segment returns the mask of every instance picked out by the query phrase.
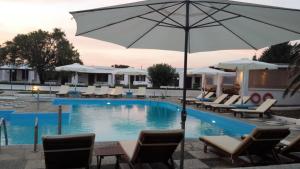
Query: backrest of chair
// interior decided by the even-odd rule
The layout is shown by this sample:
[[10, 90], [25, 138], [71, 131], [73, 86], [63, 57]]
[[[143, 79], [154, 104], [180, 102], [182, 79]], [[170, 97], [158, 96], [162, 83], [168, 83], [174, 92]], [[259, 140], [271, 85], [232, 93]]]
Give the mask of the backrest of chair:
[[97, 86], [88, 86], [86, 90], [86, 93], [93, 93], [95, 91], [96, 87]]
[[115, 88], [116, 90], [117, 95], [118, 94], [122, 94], [123, 92], [123, 87], [119, 86]]
[[233, 95], [223, 104], [226, 105], [230, 105], [234, 103], [240, 96], [238, 95]]
[[169, 160], [176, 149], [178, 145], [182, 140], [184, 135], [182, 130], [174, 130], [158, 131], [152, 130], [154, 131], [147, 130], [149, 131], [141, 131], [138, 141], [138, 142], [131, 160], [132, 163], [143, 163], [162, 162], [166, 162]]
[[252, 154], [261, 154], [266, 152], [270, 152], [281, 140], [288, 136], [290, 132], [288, 128], [280, 127], [278, 128], [270, 127], [268, 128], [257, 128], [250, 134], [245, 138], [239, 146], [234, 153], [236, 155], [245, 154], [246, 152]]
[[139, 87], [138, 90], [137, 94], [138, 93], [140, 95], [146, 95], [146, 87]]
[[264, 112], [271, 108], [277, 101], [276, 99], [268, 99], [265, 101], [258, 107], [257, 108], [256, 110], [262, 112]]
[[101, 86], [100, 91], [100, 92], [104, 94], [108, 94], [109, 90], [109, 86]]
[[237, 102], [233, 103], [237, 105], [238, 105], [242, 104], [242, 101], [244, 105], [246, 103], [250, 100], [250, 96], [242, 96], [244, 97], [240, 97]]
[[222, 102], [228, 95], [229, 94], [223, 94], [220, 96], [214, 101], [212, 102], [218, 104]]
[[283, 152], [300, 152], [300, 134], [299, 136], [293, 139], [289, 144], [288, 146], [283, 149]]
[[69, 89], [69, 86], [65, 85], [61, 85], [61, 86], [58, 93], [67, 93]]
[[208, 93], [203, 97], [206, 98], [207, 98], [207, 99], [213, 96], [214, 94], [214, 92], [210, 92]]
[[68, 168], [76, 168], [85, 167], [89, 166], [92, 160], [93, 147], [94, 147], [95, 134], [91, 133], [83, 134], [63, 136], [42, 136], [44, 152], [45, 160], [45, 164], [47, 169]]

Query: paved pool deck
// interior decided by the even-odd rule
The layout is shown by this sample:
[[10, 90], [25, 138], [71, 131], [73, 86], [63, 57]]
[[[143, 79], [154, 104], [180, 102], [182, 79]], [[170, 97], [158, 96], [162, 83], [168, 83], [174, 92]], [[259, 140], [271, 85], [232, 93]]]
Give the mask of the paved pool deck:
[[[204, 144], [196, 139], [187, 139], [185, 146], [185, 169], [204, 169], [227, 168], [240, 168], [259, 169], [300, 169], [300, 164], [286, 164], [276, 165], [272, 159], [266, 159], [262, 160], [258, 158], [256, 159], [258, 163], [253, 167], [246, 158], [242, 156], [241, 161], [234, 164], [226, 157], [221, 156], [219, 153], [212, 149], [209, 149], [208, 153], [204, 153], [203, 148]], [[33, 145], [10, 145], [8, 146], [2, 146], [0, 150], [0, 169], [41, 169], [45, 168], [44, 163], [44, 159], [42, 146], [38, 144], [38, 152], [33, 152]], [[27, 106], [16, 108], [12, 107], [11, 109], [15, 110], [20, 113], [29, 112], [36, 112], [35, 97], [20, 95], [15, 101]], [[40, 108], [41, 112], [57, 112], [58, 107], [53, 105], [50, 101], [52, 99], [47, 96], [48, 100], [46, 99], [40, 103]], [[269, 121], [274, 119], [252, 120], [258, 118], [246, 118], [238, 119], [260, 126], [271, 126], [264, 123], [265, 121]], [[115, 158], [113, 157], [106, 157], [103, 161], [102, 169], [109, 169], [114, 168]], [[149, 169], [164, 169], [165, 167], [160, 164], [151, 164], [143, 167]], [[177, 169], [179, 164], [179, 146], [173, 156]], [[288, 139], [292, 139], [300, 134], [299, 130], [292, 130], [292, 132], [288, 138]], [[96, 142], [95, 147], [104, 146], [110, 144], [115, 144], [115, 142]], [[177, 98], [169, 97], [161, 101], [166, 101], [180, 104]], [[223, 116], [235, 118], [231, 113], [215, 113]], [[94, 155], [92, 163], [92, 169], [96, 168], [96, 158]], [[204, 110], [191, 105], [188, 105], [189, 108]], [[69, 110], [68, 106], [63, 106], [63, 111], [67, 111]], [[287, 127], [291, 127], [295, 124], [283, 124]], [[292, 162], [289, 160], [284, 158], [283, 162]], [[156, 98], [153, 100], [162, 100], [160, 98]], [[123, 159], [122, 162], [126, 162]]]

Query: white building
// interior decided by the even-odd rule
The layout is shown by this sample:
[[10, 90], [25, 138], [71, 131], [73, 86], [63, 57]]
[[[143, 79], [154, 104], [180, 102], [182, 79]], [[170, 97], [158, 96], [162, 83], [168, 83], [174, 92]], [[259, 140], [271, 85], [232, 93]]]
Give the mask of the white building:
[[4, 65], [0, 67], [0, 82], [5, 83], [11, 82], [14, 83], [39, 83], [39, 77], [37, 73], [31, 68], [27, 65], [21, 65], [17, 66], [11, 65]]

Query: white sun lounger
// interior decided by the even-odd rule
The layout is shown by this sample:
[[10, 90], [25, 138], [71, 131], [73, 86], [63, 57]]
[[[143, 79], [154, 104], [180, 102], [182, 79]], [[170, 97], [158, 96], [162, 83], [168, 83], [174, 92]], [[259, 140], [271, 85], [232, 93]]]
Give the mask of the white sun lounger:
[[145, 98], [146, 96], [146, 87], [139, 87], [137, 91], [137, 92], [133, 95], [137, 97], [141, 97]]
[[122, 97], [123, 91], [123, 87], [116, 87], [114, 88], [113, 88], [111, 92], [108, 94], [113, 97], [118, 97], [118, 96]]
[[200, 101], [196, 101], [195, 103], [198, 107], [198, 105], [202, 105], [207, 106], [211, 104], [218, 104], [222, 102], [228, 95], [229, 94], [223, 94], [217, 98], [212, 102]]
[[85, 96], [86, 97], [94, 95], [96, 87], [97, 86], [88, 86], [85, 92], [81, 94], [81, 96]]
[[233, 104], [234, 103], [232, 103], [228, 105], [229, 104], [225, 104], [229, 102], [225, 102], [224, 104], [214, 104], [210, 106], [214, 109], [219, 109], [219, 110], [223, 109], [227, 109], [228, 111], [228, 109], [237, 108], [235, 107], [241, 105], [242, 101], [242, 99], [243, 97], [243, 103], [247, 103], [249, 101], [250, 97], [251, 96], [243, 96], [242, 98], [239, 98], [239, 100]]
[[59, 90], [57, 94], [56, 92], [56, 96], [67, 96], [69, 91], [69, 86], [65, 85], [61, 85], [60, 89]]
[[101, 86], [101, 87], [98, 91], [96, 88], [94, 95], [97, 97], [104, 97], [108, 96], [109, 92], [109, 86]]
[[243, 117], [244, 113], [253, 114], [259, 114], [259, 117], [263, 117], [263, 115], [278, 101], [275, 99], [268, 99], [264, 102], [258, 107], [254, 110], [250, 109], [230, 109], [234, 112], [234, 116], [236, 116], [237, 113], [241, 114], [241, 117]]

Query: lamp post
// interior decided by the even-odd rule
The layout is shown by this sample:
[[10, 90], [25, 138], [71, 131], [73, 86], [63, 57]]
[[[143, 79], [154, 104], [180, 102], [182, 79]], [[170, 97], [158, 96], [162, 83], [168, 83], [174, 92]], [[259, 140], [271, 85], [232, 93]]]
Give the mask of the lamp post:
[[34, 152], [37, 152], [38, 136], [38, 119], [37, 115], [39, 111], [39, 93], [40, 91], [38, 86], [33, 86], [33, 91], [36, 91], [37, 93], [37, 108], [35, 120], [34, 129]]
[[33, 86], [33, 91], [36, 91], [37, 93], [37, 114], [39, 112], [40, 106], [40, 100], [39, 95], [40, 91], [38, 86]]

